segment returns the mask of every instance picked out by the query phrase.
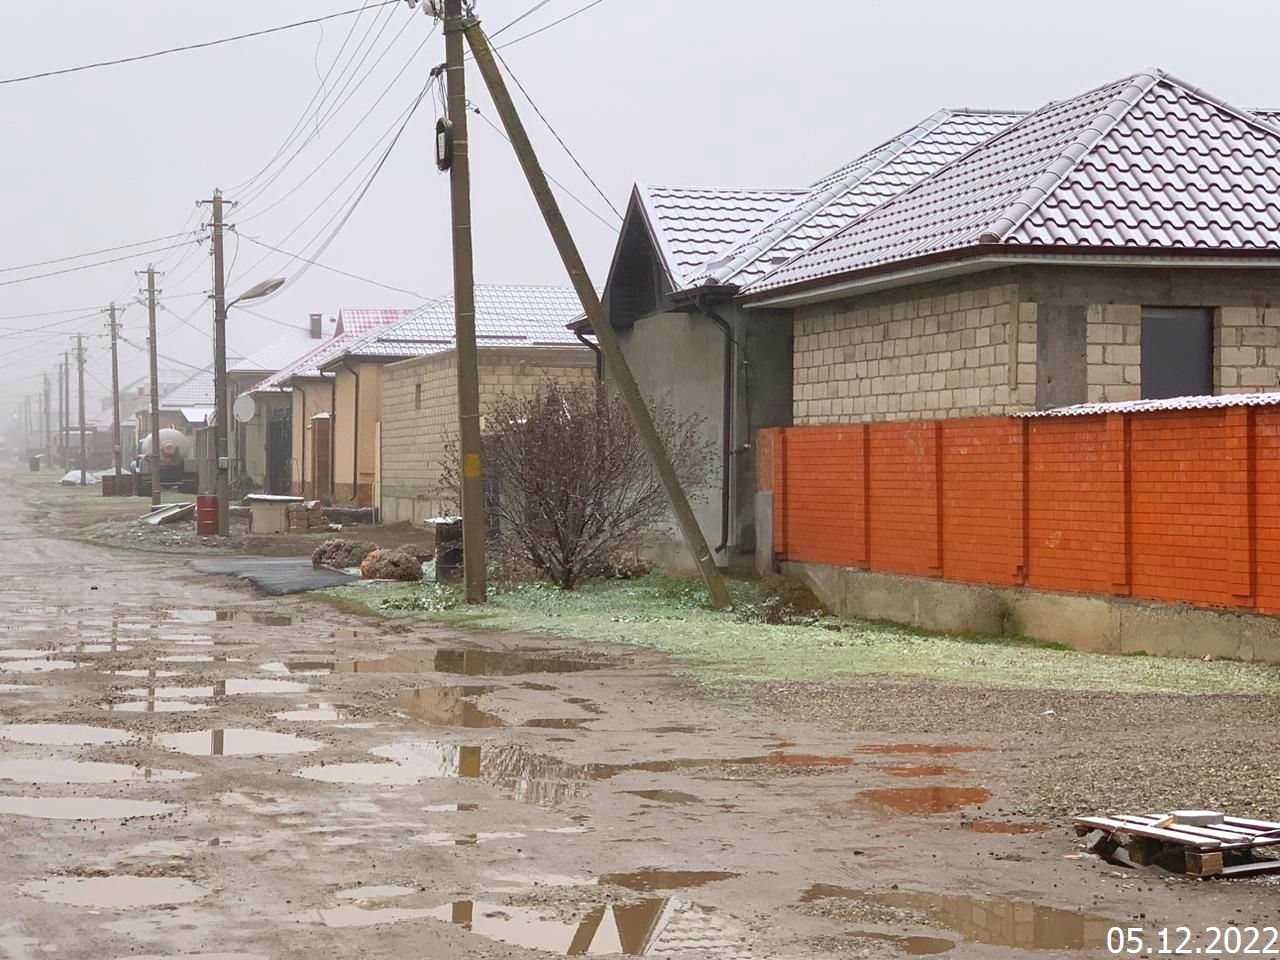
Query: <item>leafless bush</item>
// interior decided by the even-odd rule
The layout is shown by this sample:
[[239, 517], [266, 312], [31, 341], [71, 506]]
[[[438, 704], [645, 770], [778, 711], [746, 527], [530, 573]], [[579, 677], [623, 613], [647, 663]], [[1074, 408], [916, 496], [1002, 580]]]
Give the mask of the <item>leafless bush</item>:
[[[500, 397], [488, 415], [481, 448], [486, 478], [486, 510], [500, 550], [516, 551], [544, 575], [567, 590], [585, 578], [608, 572], [610, 557], [667, 514], [668, 500], [623, 402], [605, 384], [544, 382], [533, 395]], [[713, 448], [700, 437], [701, 417], [680, 417], [667, 401], [649, 403], [656, 425], [687, 493], [696, 500], [708, 478]], [[459, 489], [456, 442], [446, 453], [443, 486], [456, 497]]]

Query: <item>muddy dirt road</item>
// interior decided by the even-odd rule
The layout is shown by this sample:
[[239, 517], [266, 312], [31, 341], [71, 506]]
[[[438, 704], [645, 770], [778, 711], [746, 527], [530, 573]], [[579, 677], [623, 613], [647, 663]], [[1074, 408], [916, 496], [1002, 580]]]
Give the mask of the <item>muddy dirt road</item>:
[[1017, 738], [833, 733], [826, 724], [763, 720], [742, 705], [711, 702], [656, 654], [532, 638], [358, 621], [314, 602], [266, 603], [228, 582], [194, 575], [183, 562], [41, 538], [10, 510], [0, 522], [0, 955], [13, 958], [216, 957], [515, 958], [555, 955], [640, 955], [695, 960], [710, 958], [892, 957], [944, 952], [953, 957], [1103, 956], [1107, 926], [1276, 922], [1279, 888], [1258, 883], [1207, 884], [1120, 870], [1083, 858], [1065, 823], [1010, 822], [1001, 808], [1025, 761]]

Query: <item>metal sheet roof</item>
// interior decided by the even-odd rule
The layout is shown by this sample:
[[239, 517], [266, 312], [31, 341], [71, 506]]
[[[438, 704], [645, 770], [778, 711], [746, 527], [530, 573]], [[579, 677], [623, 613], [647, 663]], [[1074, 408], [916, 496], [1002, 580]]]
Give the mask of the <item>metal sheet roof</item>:
[[211, 368], [206, 368], [188, 376], [184, 381], [160, 397], [160, 408], [170, 410], [180, 409], [184, 407], [213, 406], [215, 402], [214, 376]]
[[908, 130], [820, 179], [800, 198], [741, 243], [707, 264], [699, 282], [746, 286], [822, 241], [870, 210], [919, 181], [947, 163], [1010, 126], [1024, 114], [1016, 112], [961, 109], [939, 111]]
[[252, 392], [265, 392], [286, 389], [289, 382], [293, 377], [312, 378], [321, 376], [323, 366], [335, 357], [341, 356], [346, 347], [357, 342], [369, 333], [398, 322], [413, 314], [413, 310], [345, 309], [339, 312], [334, 335], [326, 340], [322, 341], [289, 364], [256, 385]]
[[299, 329], [274, 340], [228, 368], [228, 373], [273, 373], [282, 369], [316, 347], [321, 341], [311, 337], [308, 329]]
[[1156, 69], [1133, 75], [1039, 109], [860, 218], [840, 232], [748, 287], [747, 293], [813, 284], [888, 264], [982, 245], [986, 252], [998, 252], [999, 245], [1095, 247], [1105, 249], [1165, 249], [1220, 252], [1276, 249], [1280, 218], [1280, 131], [1258, 116], [1233, 107]]
[[1280, 405], [1280, 393], [1253, 393], [1212, 396], [1190, 396], [1162, 399], [1079, 404], [1045, 410], [1030, 411], [1014, 414], [1019, 417], [1030, 418], [1095, 416], [1108, 414], [1156, 412], [1211, 409], [1245, 406], [1263, 406]]
[[[558, 345], [581, 346], [580, 342], [565, 326], [583, 313], [581, 304], [573, 288], [568, 286], [494, 285], [482, 284], [475, 287], [477, 343], [482, 346]], [[455, 321], [453, 296], [449, 295], [429, 304], [401, 322], [374, 331], [349, 343], [324, 362], [332, 362], [342, 356], [400, 359], [440, 352], [454, 348]]]
[[677, 290], [688, 286], [704, 271], [707, 262], [745, 240], [809, 191], [804, 188], [710, 188], [637, 184], [636, 189], [651, 231]]

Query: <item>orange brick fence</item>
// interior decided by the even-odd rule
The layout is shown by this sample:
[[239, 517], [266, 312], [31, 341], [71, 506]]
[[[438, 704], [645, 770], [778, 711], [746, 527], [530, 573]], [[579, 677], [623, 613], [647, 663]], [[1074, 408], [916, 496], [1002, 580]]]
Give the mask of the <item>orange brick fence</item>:
[[773, 493], [773, 547], [780, 559], [1005, 587], [1015, 586], [1280, 613], [1280, 406], [1223, 406], [1214, 408], [1059, 417], [995, 418], [767, 429], [759, 432], [757, 447], [759, 488]]

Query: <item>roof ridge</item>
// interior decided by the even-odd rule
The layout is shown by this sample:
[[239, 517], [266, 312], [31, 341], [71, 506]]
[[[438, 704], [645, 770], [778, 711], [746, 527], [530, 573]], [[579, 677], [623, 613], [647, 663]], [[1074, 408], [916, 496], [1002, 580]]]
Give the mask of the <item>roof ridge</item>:
[[1251, 108], [1238, 107], [1222, 98], [1167, 71], [1158, 71], [1164, 81], [1176, 85], [1192, 95], [1229, 112], [1246, 122], [1265, 130], [1269, 133], [1280, 136], [1280, 126], [1257, 115], [1254, 110], [1269, 110], [1263, 107]]
[[1053, 161], [1005, 208], [1005, 212], [992, 223], [976, 238], [978, 243], [1000, 243], [1029, 217], [1063, 181], [1067, 175], [1165, 75], [1158, 69], [1150, 69], [1129, 76], [1124, 87], [1096, 113], [1093, 121], [1073, 138]]
[[659, 184], [640, 181], [636, 181], [634, 186], [645, 190], [660, 189], [702, 190], [710, 192], [749, 192], [800, 193], [807, 192], [807, 187], [785, 186], [708, 186], [692, 184]]
[[953, 111], [943, 108], [871, 151], [872, 158], [859, 164], [831, 185], [820, 190], [812, 190], [774, 220], [759, 242], [751, 243], [730, 261], [718, 266], [712, 260], [703, 275], [720, 283], [728, 282], [732, 277], [760, 259], [768, 250], [804, 223], [810, 220], [858, 183], [879, 170], [940, 126], [953, 115]]
[[990, 116], [1009, 115], [1024, 116], [1034, 111], [1023, 109], [1006, 109], [963, 107], [942, 108], [953, 115], [964, 114], [962, 115]]

